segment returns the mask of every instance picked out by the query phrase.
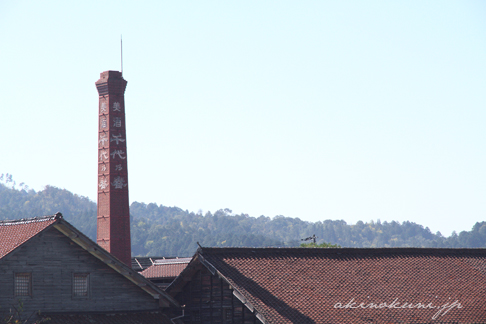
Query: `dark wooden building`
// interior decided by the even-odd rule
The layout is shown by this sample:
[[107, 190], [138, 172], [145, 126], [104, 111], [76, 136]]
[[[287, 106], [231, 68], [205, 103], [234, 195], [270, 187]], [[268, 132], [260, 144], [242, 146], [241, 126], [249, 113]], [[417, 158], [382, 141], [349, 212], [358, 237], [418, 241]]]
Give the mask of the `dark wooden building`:
[[149, 318], [160, 314], [158, 323], [170, 322], [162, 313], [171, 306], [175, 308], [178, 304], [173, 298], [92, 241], [62, 218], [62, 214], [52, 216], [0, 222], [0, 314], [2, 318], [12, 315], [16, 318], [35, 318], [39, 313], [51, 315], [53, 323], [61, 316], [65, 320], [67, 316], [90, 316], [108, 314], [118, 314], [118, 316], [136, 316]]
[[404, 323], [416, 324], [421, 323], [486, 323], [486, 249], [382, 248], [371, 249], [341, 248], [199, 248], [191, 262], [166, 290], [185, 308], [185, 316], [180, 319], [186, 324], [235, 323], [249, 323], [280, 324], [295, 323], [302, 324], [331, 323], [335, 324]]
[[249, 324], [262, 323], [256, 311], [249, 304], [245, 305], [245, 298], [234, 289], [224, 278], [219, 276], [200, 264], [193, 264], [184, 274], [179, 277], [174, 286], [169, 286], [169, 291], [184, 306], [184, 312], [185, 316], [180, 319], [182, 323], [202, 323], [206, 324], [213, 323], [224, 324], [222, 323]]

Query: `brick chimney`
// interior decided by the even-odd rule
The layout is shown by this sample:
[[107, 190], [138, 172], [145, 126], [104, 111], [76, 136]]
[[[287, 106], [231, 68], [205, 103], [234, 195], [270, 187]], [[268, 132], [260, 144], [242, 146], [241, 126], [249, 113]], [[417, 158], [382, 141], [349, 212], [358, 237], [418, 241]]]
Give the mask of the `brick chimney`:
[[127, 161], [124, 94], [127, 82], [119, 71], [105, 71], [100, 74], [100, 79], [95, 83], [99, 94], [99, 126], [98, 149], [98, 193], [97, 216], [97, 243], [127, 265], [131, 267], [130, 217], [129, 210], [128, 182]]

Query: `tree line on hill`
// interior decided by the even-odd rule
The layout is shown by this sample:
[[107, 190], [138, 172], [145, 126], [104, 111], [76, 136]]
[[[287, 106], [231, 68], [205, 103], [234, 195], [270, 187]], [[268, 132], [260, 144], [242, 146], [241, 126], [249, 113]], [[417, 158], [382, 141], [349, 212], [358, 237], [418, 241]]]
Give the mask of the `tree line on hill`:
[[[429, 228], [409, 221], [401, 222], [360, 221], [355, 224], [348, 224], [342, 220], [326, 220], [315, 222], [302, 221], [298, 218], [279, 216], [271, 218], [266, 216], [252, 217], [246, 214], [233, 215], [230, 209], [221, 209], [213, 213], [209, 212], [205, 214], [190, 212], [177, 207], [169, 207], [152, 203], [133, 202], [130, 207], [132, 252], [136, 256], [192, 256], [197, 248], [197, 242], [203, 246], [224, 247], [240, 247], [244, 246], [261, 247], [292, 247], [301, 245], [301, 239], [316, 234], [318, 245], [329, 242], [332, 246], [349, 247], [440, 247], [447, 248], [468, 247], [473, 248], [486, 247], [486, 222], [477, 222], [470, 231], [464, 231], [445, 237], [439, 233], [432, 233]], [[10, 176], [10, 181], [0, 180], [0, 206], [0, 220], [25, 218], [53, 214], [60, 211], [68, 221], [92, 239], [96, 241], [96, 204], [88, 198], [74, 194], [67, 190], [49, 186], [39, 191], [35, 191], [23, 185], [15, 186]]]

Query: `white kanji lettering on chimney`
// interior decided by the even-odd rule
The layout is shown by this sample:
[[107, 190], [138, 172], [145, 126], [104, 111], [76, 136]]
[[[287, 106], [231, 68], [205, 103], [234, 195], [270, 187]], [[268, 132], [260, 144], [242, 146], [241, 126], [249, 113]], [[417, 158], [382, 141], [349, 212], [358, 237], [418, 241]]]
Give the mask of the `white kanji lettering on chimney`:
[[116, 127], [121, 127], [121, 118], [119, 117], [114, 117], [113, 120], [113, 126]]
[[125, 139], [121, 138], [122, 134], [116, 135], [112, 134], [112, 139], [111, 137], [110, 142], [116, 142], [116, 145], [120, 144], [118, 143], [121, 142], [125, 142]]
[[118, 176], [116, 177], [115, 178], [113, 183], [112, 181], [112, 185], [116, 188], [114, 189], [122, 189], [127, 186], [127, 182], [126, 184], [125, 181], [123, 177]]
[[114, 160], [118, 155], [119, 160], [120, 159], [126, 159], [126, 156], [122, 156], [126, 153], [122, 150], [115, 150], [110, 154]]
[[102, 190], [106, 189], [108, 186], [108, 180], [107, 182], [106, 178], [100, 178], [99, 181], [99, 188]]
[[103, 146], [106, 144], [104, 143], [108, 141], [108, 137], [106, 133], [101, 133], [100, 135], [99, 144], [101, 144], [101, 146]]
[[105, 160], [109, 159], [108, 158], [108, 151], [106, 150], [101, 150], [99, 156], [100, 161]]

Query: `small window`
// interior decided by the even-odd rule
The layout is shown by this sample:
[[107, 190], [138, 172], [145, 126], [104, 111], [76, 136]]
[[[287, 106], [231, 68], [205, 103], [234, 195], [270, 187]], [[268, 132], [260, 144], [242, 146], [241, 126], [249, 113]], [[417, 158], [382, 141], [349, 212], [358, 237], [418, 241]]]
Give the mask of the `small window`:
[[89, 295], [89, 274], [83, 273], [74, 273], [73, 276], [73, 296], [76, 297], [88, 297]]
[[31, 273], [15, 273], [15, 296], [31, 296], [32, 292], [32, 277]]

